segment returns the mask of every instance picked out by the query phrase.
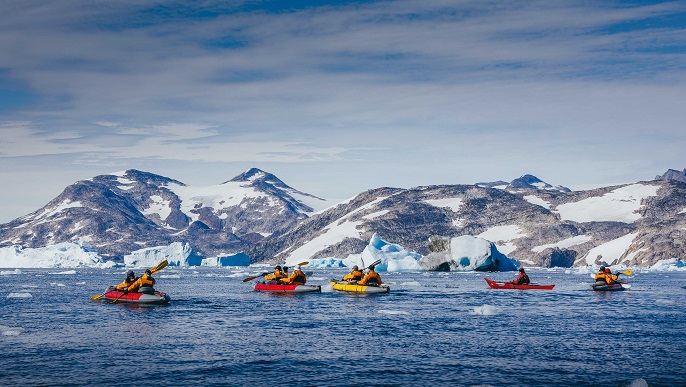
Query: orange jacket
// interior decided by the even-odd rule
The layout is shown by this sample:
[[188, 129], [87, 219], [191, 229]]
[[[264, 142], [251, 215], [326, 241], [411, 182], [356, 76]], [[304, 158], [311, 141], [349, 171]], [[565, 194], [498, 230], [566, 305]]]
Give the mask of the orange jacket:
[[606, 281], [606, 273], [604, 272], [599, 272], [595, 274], [595, 281], [607, 282]]
[[[383, 283], [378, 273], [372, 270], [370, 270], [364, 277], [362, 280], [358, 281], [358, 285], [366, 285], [371, 282], [371, 283], [375, 282], [379, 285]], [[369, 281], [373, 279], [377, 281]]]
[[285, 283], [292, 284], [304, 285], [306, 282], [306, 276], [301, 270], [297, 269], [287, 278], [281, 278], [280, 281]]
[[614, 284], [618, 278], [619, 277], [610, 273], [606, 273], [605, 275], [605, 279], [607, 284], [610, 285]]
[[520, 272], [518, 277], [512, 283], [516, 285], [527, 284], [531, 283], [530, 282], [530, 280], [528, 276], [525, 272]]
[[352, 280], [358, 281], [362, 279], [364, 275], [361, 271], [357, 270], [355, 270], [345, 276], [343, 278], [344, 281], [354, 281]]
[[135, 281], [133, 283], [128, 289], [129, 292], [134, 292], [138, 291], [140, 287], [145, 286], [154, 286], [155, 282], [155, 280], [150, 274], [150, 276], [146, 273]]

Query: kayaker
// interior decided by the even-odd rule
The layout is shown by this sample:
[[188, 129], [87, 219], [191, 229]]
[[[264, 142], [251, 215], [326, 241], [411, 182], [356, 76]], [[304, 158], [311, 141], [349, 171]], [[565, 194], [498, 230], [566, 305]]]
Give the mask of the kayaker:
[[617, 282], [618, 276], [612, 274], [610, 268], [606, 268], [605, 271], [605, 279], [607, 284], [610, 285], [614, 284]]
[[364, 285], [377, 286], [382, 284], [382, 281], [378, 273], [374, 271], [375, 267], [374, 265], [370, 265], [369, 270], [366, 274], [362, 280], [358, 281], [357, 285]]
[[138, 278], [135, 277], [135, 274], [133, 270], [128, 270], [130, 271], [127, 271], [125, 280], [121, 283], [116, 286], [116, 290], [127, 290], [128, 292], [128, 289]]
[[128, 292], [137, 292], [140, 288], [144, 286], [148, 286], [153, 287], [156, 281], [152, 276], [151, 270], [147, 268], [144, 275], [139, 278], [128, 288]]
[[279, 281], [289, 284], [300, 285], [304, 285], [306, 282], [306, 275], [301, 271], [300, 266], [296, 266], [293, 272], [288, 278], [283, 278]]
[[350, 273], [343, 277], [342, 281], [347, 281], [350, 283], [355, 283], [359, 281], [363, 278], [364, 274], [360, 271], [357, 265], [354, 265], [351, 270], [351, 273]]
[[513, 281], [511, 283], [515, 285], [529, 284], [530, 280], [523, 267], [521, 267], [517, 270], [519, 270], [519, 274], [517, 278]]
[[595, 278], [594, 278], [597, 284], [601, 285], [605, 285], [606, 283], [606, 277], [605, 268], [604, 266], [600, 266], [599, 271], [595, 274]]
[[264, 276], [265, 280], [270, 281], [277, 281], [280, 279], [285, 277], [281, 266], [277, 265], [274, 270], [274, 273]]

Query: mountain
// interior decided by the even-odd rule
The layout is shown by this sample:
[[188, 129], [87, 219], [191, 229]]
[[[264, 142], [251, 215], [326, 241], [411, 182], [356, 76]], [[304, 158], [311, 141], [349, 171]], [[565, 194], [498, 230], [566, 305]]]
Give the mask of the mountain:
[[674, 180], [684, 182], [686, 182], [686, 168], [682, 171], [678, 171], [673, 169], [668, 169], [663, 175], [659, 175], [655, 177], [655, 180]]
[[538, 189], [551, 191], [568, 192], [572, 192], [569, 188], [562, 186], [553, 186], [541, 180], [535, 176], [526, 173], [525, 175], [513, 180], [509, 183], [501, 180], [492, 182], [482, 182], [476, 183], [477, 186], [495, 188], [500, 188], [509, 190], [522, 189]]
[[620, 263], [650, 265], [662, 259], [684, 257], [686, 249], [686, 183], [675, 181], [650, 181], [576, 192], [553, 189], [530, 180], [527, 187], [512, 189], [499, 189], [474, 185], [444, 185], [408, 189], [380, 188], [363, 192], [354, 198], [307, 219], [293, 229], [258, 243], [249, 253], [254, 261], [278, 262], [330, 257], [345, 258], [349, 253], [360, 253], [375, 232], [384, 240], [400, 244], [409, 250], [425, 255], [429, 253], [429, 238], [433, 236], [454, 237], [464, 235], [476, 235], [495, 242], [501, 252], [526, 264], [545, 267]]
[[325, 200], [293, 189], [271, 174], [255, 168], [217, 186], [191, 187], [176, 180], [146, 172], [134, 170], [99, 176], [70, 185], [61, 194], [39, 210], [0, 226], [0, 245], [22, 245], [28, 247], [38, 247], [76, 240], [88, 242], [104, 256], [119, 260], [123, 255], [142, 248], [164, 245], [179, 241], [190, 243], [193, 248], [209, 256], [244, 250], [263, 238], [292, 228], [317, 210], [329, 206]]

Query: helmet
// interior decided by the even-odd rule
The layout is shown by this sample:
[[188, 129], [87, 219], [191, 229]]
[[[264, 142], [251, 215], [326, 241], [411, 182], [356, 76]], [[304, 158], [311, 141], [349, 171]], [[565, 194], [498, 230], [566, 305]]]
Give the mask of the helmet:
[[599, 271], [603, 271], [604, 272], [605, 271], [605, 267], [604, 266], [600, 266]]
[[352, 270], [359, 270], [358, 266], [356, 265], [355, 264], [352, 268]]
[[611, 273], [611, 272], [610, 268], [606, 268], [605, 271], [605, 273]]

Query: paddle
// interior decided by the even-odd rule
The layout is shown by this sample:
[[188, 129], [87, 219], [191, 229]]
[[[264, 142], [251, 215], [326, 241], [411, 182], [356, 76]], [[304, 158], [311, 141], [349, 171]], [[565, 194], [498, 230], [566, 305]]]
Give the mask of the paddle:
[[[255, 279], [256, 278], [264, 276], [268, 274], [270, 274], [270, 272], [266, 272], [255, 276], [248, 277], [242, 280], [243, 282], [247, 282]], [[310, 261], [305, 261], [300, 263], [299, 262], [298, 266], [304, 266], [310, 263], [308, 262]]]
[[[154, 274], [158, 272], [164, 268], [168, 265], [168, 262], [169, 261], [165, 260], [153, 268], [150, 269], [151, 273]], [[106, 293], [101, 293], [103, 294], [93, 296], [88, 299], [96, 301], [101, 299], [105, 294]]]

